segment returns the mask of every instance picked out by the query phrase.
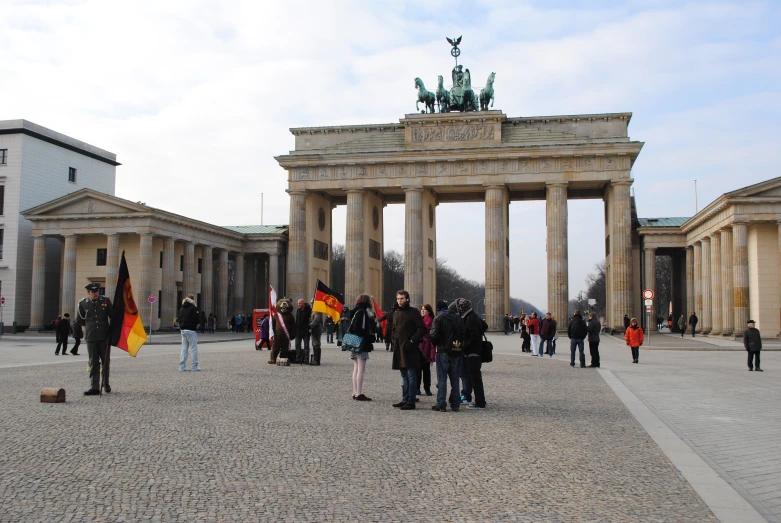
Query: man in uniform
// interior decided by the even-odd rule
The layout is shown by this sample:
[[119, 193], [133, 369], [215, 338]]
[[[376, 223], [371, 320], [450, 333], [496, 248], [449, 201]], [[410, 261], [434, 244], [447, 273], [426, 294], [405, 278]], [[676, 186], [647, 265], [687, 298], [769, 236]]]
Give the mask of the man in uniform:
[[103, 387], [106, 393], [110, 393], [109, 377], [110, 363], [109, 326], [113, 308], [109, 298], [99, 295], [100, 283], [93, 282], [85, 286], [88, 292], [88, 297], [83, 299], [78, 303], [77, 324], [85, 326], [85, 339], [88, 349], [91, 386], [89, 390], [85, 391], [83, 395], [100, 395], [100, 383], [101, 363], [103, 371]]

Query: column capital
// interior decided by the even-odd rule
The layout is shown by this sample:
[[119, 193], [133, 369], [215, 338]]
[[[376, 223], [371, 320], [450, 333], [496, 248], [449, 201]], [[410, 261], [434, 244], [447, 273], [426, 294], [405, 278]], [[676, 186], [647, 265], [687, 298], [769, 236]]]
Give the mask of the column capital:
[[424, 190], [423, 186], [415, 185], [417, 186], [413, 186], [403, 187], [402, 189], [405, 193], [408, 192], [418, 192], [422, 193]]
[[546, 189], [549, 187], [568, 187], [568, 182], [566, 181], [550, 181], [552, 182], [547, 182], [545, 183]]
[[634, 180], [630, 178], [631, 179], [624, 179], [612, 180], [611, 183], [612, 186], [622, 186], [626, 185], [627, 186], [631, 186]]
[[364, 194], [368, 191], [365, 189], [363, 189], [351, 188], [346, 190], [345, 191], [346, 194]]
[[306, 196], [308, 193], [308, 191], [298, 190], [294, 190], [286, 189], [285, 191], [291, 196]]
[[644, 247], [644, 251], [647, 252], [654, 252], [658, 249], [655, 247]]
[[737, 214], [733, 216], [733, 225], [748, 225], [749, 221], [749, 217], [750, 216], [746, 215]]
[[496, 183], [483, 183], [482, 186], [485, 189], [507, 189], [506, 184]]

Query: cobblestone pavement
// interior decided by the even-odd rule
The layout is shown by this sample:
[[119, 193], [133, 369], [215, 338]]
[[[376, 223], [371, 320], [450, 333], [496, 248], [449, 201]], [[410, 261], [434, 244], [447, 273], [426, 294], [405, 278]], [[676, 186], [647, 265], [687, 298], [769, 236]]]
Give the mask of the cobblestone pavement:
[[747, 372], [746, 351], [728, 352], [699, 352], [641, 350], [640, 365], [631, 365], [628, 347], [613, 339], [603, 337], [601, 348], [603, 367], [610, 370], [652, 409], [660, 418], [769, 521], [781, 523], [781, 440], [779, 433], [781, 422], [781, 353], [762, 351], [763, 373]]
[[[81, 395], [87, 384], [86, 363], [0, 368], [0, 521], [161, 521], [184, 520], [231, 521], [548, 521], [716, 521], [711, 513], [596, 372], [538, 358], [499, 354], [484, 369], [489, 409], [485, 411], [432, 412], [432, 397], [422, 397], [418, 410], [403, 412], [390, 406], [400, 399], [400, 380], [385, 350], [374, 352], [367, 366], [366, 391], [373, 403], [350, 400], [351, 363], [345, 354], [326, 346], [321, 367], [279, 367], [266, 364], [268, 355], [236, 344], [235, 352], [212, 344], [201, 348], [202, 372], [177, 372], [176, 354], [145, 355], [135, 360], [119, 353], [112, 360], [112, 394], [100, 398]], [[59, 385], [69, 392], [66, 404], [39, 404], [40, 388]]]

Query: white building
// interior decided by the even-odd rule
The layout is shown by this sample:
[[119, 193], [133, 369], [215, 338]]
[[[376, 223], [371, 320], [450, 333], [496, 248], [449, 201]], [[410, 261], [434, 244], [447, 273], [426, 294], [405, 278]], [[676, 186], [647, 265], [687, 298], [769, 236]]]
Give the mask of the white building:
[[[116, 168], [119, 164], [114, 154], [25, 120], [0, 120], [0, 296], [5, 298], [3, 317], [7, 332], [15, 321], [21, 327], [30, 323], [33, 252], [32, 223], [21, 216], [19, 212], [85, 188], [112, 195], [115, 191]], [[62, 246], [61, 239], [47, 239], [47, 279], [53, 279], [49, 288], [58, 294]], [[55, 318], [59, 305], [59, 295], [46, 296], [48, 318]]]

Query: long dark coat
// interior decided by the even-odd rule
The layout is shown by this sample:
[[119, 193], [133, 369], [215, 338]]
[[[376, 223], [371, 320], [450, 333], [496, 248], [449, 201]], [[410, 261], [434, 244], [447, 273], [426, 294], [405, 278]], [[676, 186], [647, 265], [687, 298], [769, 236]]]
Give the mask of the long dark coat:
[[393, 316], [393, 331], [392, 335], [393, 353], [392, 369], [397, 370], [407, 368], [417, 369], [421, 367], [419, 343], [427, 332], [419, 309], [410, 307], [408, 304], [396, 311]]

